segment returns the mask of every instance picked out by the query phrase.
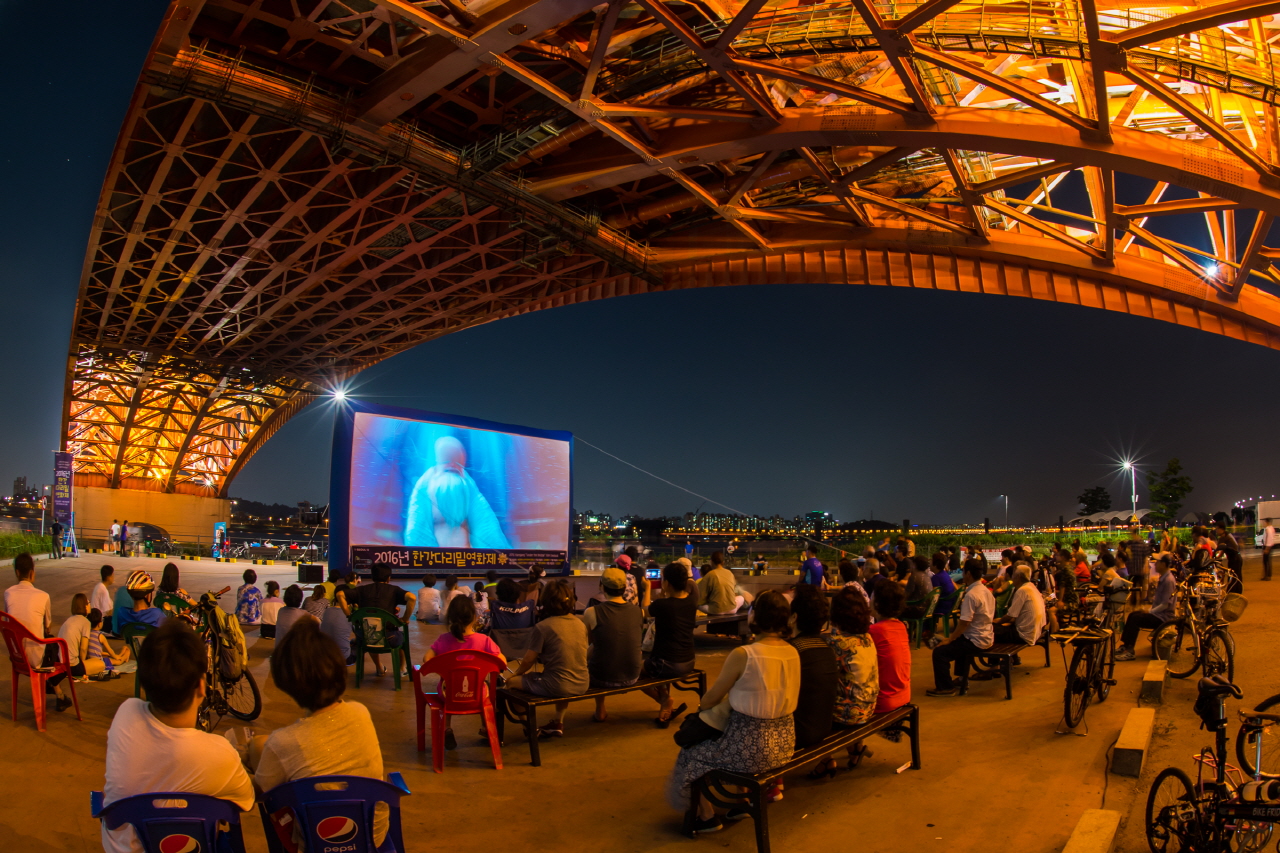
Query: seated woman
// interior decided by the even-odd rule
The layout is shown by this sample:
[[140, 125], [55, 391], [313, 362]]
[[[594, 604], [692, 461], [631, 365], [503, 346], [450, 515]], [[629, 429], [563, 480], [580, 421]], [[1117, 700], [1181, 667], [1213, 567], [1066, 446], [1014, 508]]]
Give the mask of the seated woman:
[[[493, 640], [485, 634], [478, 633], [479, 621], [474, 599], [466, 595], [453, 598], [445, 614], [446, 632], [438, 637], [423, 657], [422, 663], [425, 664], [437, 656], [460, 650], [466, 650], [486, 652], [499, 658], [505, 668], [507, 660]], [[456, 738], [452, 730], [451, 719], [446, 718], [445, 742], [446, 750], [456, 749]], [[424, 678], [423, 685], [425, 690], [435, 690], [441, 680], [439, 675], [432, 673]], [[480, 737], [487, 740], [488, 735], [482, 718], [480, 724]]]
[[[878, 690], [875, 703], [874, 713], [879, 714], [894, 710], [911, 701], [911, 652], [908, 632], [904, 623], [898, 618], [904, 606], [903, 593], [899, 590], [886, 589], [872, 601], [872, 615], [875, 620], [867, 631], [876, 647]], [[858, 760], [871, 755], [870, 750], [855, 746]]]
[[[726, 700], [731, 708], [727, 725], [719, 739], [706, 740], [681, 750], [667, 785], [669, 804], [682, 811], [688, 807], [692, 783], [714, 768], [753, 774], [765, 772], [788, 761], [794, 752], [795, 733], [792, 715], [798, 704], [800, 684], [800, 656], [786, 640], [790, 633], [790, 609], [785, 596], [773, 589], [758, 595], [752, 612], [751, 627], [754, 642], [731, 650], [714, 685], [702, 699], [702, 708], [711, 709]], [[724, 828], [711, 803], [701, 798], [694, 828], [699, 832], [713, 832]], [[733, 809], [725, 816], [732, 821], [747, 816], [746, 809]]]
[[[808, 585], [799, 585], [790, 608], [795, 620], [796, 635], [789, 642], [797, 650], [800, 660], [800, 687], [797, 707], [794, 713], [795, 747], [801, 749], [818, 743], [831, 732], [833, 725], [833, 709], [837, 702], [837, 683], [840, 675], [835, 654], [822, 632], [828, 618], [829, 608], [825, 594], [816, 587]], [[858, 595], [850, 588], [845, 588], [838, 595]], [[826, 773], [812, 773], [812, 778], [819, 778]]]
[[[507, 682], [508, 687], [547, 697], [578, 696], [590, 688], [587, 661], [588, 642], [586, 625], [574, 613], [574, 595], [568, 582], [558, 579], [547, 584], [537, 599], [544, 618], [534, 626], [529, 641], [529, 648], [514, 674]], [[538, 737], [563, 737], [563, 724], [569, 703], [556, 703], [556, 720], [539, 728]], [[531, 667], [540, 662], [544, 669], [540, 672], [531, 672]]]
[[[366, 706], [342, 699], [347, 683], [347, 665], [333, 641], [323, 634], [314, 618], [298, 621], [279, 640], [269, 660], [272, 682], [295, 701], [305, 713], [299, 720], [266, 736], [256, 736], [250, 744], [249, 759], [256, 787], [264, 792], [286, 782], [321, 775], [352, 775], [384, 780], [383, 762], [377, 734]], [[389, 806], [379, 802], [374, 811], [374, 841], [380, 846], [388, 830]], [[278, 814], [272, 820], [282, 840], [298, 841], [292, 828], [298, 823]]]
[[179, 614], [194, 607], [197, 602], [180, 585], [178, 566], [172, 563], [167, 563], [164, 568], [155, 601], [155, 605], [171, 614]]

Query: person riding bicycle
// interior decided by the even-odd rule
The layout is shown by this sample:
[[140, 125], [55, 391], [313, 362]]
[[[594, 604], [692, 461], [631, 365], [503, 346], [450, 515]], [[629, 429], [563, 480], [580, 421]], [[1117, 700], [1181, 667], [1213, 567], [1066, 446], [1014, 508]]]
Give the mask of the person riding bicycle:
[[1115, 653], [1115, 661], [1133, 661], [1136, 657], [1134, 649], [1138, 635], [1145, 628], [1157, 628], [1174, 618], [1176, 583], [1172, 572], [1173, 560], [1169, 555], [1164, 555], [1156, 563], [1158, 578], [1152, 607], [1149, 613], [1136, 612], [1130, 613], [1126, 620], [1121, 637], [1121, 645]]

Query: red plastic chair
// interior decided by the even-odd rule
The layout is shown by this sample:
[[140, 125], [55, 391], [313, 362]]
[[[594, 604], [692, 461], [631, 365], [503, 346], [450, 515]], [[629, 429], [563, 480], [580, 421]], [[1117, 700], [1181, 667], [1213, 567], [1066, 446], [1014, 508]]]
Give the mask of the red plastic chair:
[[[501, 749], [498, 739], [494, 700], [496, 694], [498, 674], [506, 668], [498, 657], [487, 652], [460, 650], [441, 655], [413, 668], [413, 679], [417, 709], [417, 737], [418, 751], [425, 751], [426, 708], [431, 708], [433, 766], [436, 773], [442, 773], [445, 748], [445, 730], [450, 716], [481, 714], [484, 721], [496, 769], [502, 769]], [[421, 682], [424, 676], [432, 673], [440, 675], [439, 693], [425, 693]]]
[[[20, 676], [25, 675], [30, 678], [38, 732], [46, 732], [46, 682], [50, 677], [63, 673], [67, 674], [77, 719], [82, 721], [73, 679], [70, 675], [69, 654], [65, 640], [58, 638], [38, 639], [20, 622], [8, 613], [0, 612], [0, 632], [8, 650], [12, 672], [12, 717], [15, 722], [18, 718], [18, 688]], [[43, 647], [56, 644], [60, 652], [59, 661], [51, 666], [32, 669], [26, 656], [26, 644], [25, 640]]]

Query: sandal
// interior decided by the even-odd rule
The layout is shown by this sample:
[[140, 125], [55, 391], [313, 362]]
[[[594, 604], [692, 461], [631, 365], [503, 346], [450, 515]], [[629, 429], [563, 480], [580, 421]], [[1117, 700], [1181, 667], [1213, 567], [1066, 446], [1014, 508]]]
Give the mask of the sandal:
[[834, 778], [837, 772], [838, 764], [835, 758], [830, 758], [821, 762], [810, 771], [808, 775], [810, 779], [818, 780], [829, 777]]
[[864, 758], [873, 757], [873, 752], [864, 745], [859, 747], [858, 751], [852, 754], [849, 759], [847, 765], [849, 770], [856, 769]]
[[687, 703], [681, 703], [680, 705], [672, 709], [664, 719], [661, 711], [659, 715], [654, 721], [657, 727], [661, 729], [667, 729], [672, 721], [687, 710]]

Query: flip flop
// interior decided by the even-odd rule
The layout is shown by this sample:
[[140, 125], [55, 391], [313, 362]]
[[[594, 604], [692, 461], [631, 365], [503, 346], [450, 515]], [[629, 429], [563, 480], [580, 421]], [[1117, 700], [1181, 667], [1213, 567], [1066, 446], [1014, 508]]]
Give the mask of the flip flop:
[[663, 729], [667, 729], [672, 721], [677, 717], [684, 713], [687, 709], [687, 703], [681, 703], [680, 705], [672, 709], [669, 715], [664, 720], [661, 715], [654, 720], [657, 727]]

